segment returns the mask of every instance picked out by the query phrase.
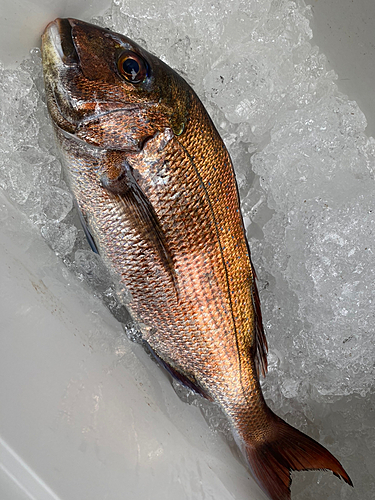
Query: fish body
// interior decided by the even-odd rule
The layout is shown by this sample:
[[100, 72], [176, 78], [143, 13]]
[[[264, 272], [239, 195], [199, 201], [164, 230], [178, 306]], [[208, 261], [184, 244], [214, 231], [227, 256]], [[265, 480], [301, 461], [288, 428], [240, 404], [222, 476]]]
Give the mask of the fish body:
[[141, 330], [143, 341], [169, 371], [185, 385], [220, 405], [231, 423], [234, 435], [256, 480], [272, 500], [290, 499], [290, 470], [330, 469], [351, 485], [350, 479], [338, 461], [321, 445], [284, 422], [266, 406], [259, 383], [259, 374], [267, 369], [267, 345], [263, 329], [258, 294], [240, 209], [237, 186], [230, 157], [208, 114], [190, 86], [172, 69], [126, 37], [75, 19], [59, 19], [47, 26], [43, 36], [43, 64], [48, 107], [63, 157], [67, 177], [89, 236], [106, 265], [129, 290], [132, 299], [128, 305]]

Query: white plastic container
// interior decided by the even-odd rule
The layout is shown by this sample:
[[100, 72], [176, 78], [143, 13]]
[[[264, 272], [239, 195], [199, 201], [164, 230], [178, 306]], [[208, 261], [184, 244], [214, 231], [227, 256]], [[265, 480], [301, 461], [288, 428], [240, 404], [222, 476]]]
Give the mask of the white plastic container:
[[[77, 280], [64, 278], [67, 272], [61, 262], [40, 238], [31, 231], [23, 218], [0, 193], [0, 291], [1, 295], [0, 340], [0, 499], [5, 500], [73, 500], [174, 499], [261, 500], [265, 497], [222, 437], [209, 429], [198, 407], [183, 404], [174, 393], [168, 379], [140, 348], [123, 339], [121, 327], [100, 302], [91, 296]], [[326, 54], [339, 76], [339, 88], [360, 103], [369, 123], [368, 131], [372, 135], [375, 130], [375, 104], [372, 97], [375, 74], [373, 35], [375, 8], [373, 1], [331, 0], [310, 0], [315, 16], [313, 22], [314, 40]], [[0, 39], [0, 59], [7, 64], [17, 64], [39, 40], [45, 25], [54, 18], [67, 16], [88, 19], [107, 6], [101, 1], [80, 2], [1, 0]]]

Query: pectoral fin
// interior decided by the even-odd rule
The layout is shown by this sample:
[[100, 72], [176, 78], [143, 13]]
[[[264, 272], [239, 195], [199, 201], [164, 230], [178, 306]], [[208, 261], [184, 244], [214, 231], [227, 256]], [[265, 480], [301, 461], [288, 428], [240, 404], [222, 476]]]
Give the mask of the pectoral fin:
[[102, 186], [111, 193], [118, 196], [121, 199], [143, 233], [144, 238], [151, 240], [159, 255], [164, 268], [170, 277], [172, 283], [176, 292], [177, 300], [179, 295], [177, 279], [172, 256], [167, 243], [166, 237], [157, 214], [150, 201], [137, 182], [133, 174], [133, 169], [124, 161], [120, 174], [115, 176], [102, 175], [101, 180]]

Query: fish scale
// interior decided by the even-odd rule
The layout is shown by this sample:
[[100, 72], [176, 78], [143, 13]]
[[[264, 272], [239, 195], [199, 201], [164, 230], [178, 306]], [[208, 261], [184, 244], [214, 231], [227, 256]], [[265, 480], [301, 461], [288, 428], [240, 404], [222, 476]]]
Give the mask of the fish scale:
[[[227, 306], [226, 301], [223, 305], [222, 297], [213, 286], [212, 280], [208, 281], [206, 276], [212, 268], [219, 269], [221, 263], [217, 252], [211, 252], [211, 255], [216, 259], [208, 261], [205, 254], [201, 252], [203, 248], [214, 247], [216, 242], [212, 240], [212, 232], [201, 233], [199, 240], [186, 239], [185, 247], [181, 248], [180, 240], [185, 241], [179, 232], [173, 237], [176, 241], [176, 250], [175, 261], [180, 262], [179, 252], [185, 255], [182, 266], [177, 267], [181, 270], [178, 275], [180, 280], [186, 283], [182, 290], [193, 291], [193, 298], [190, 302], [191, 309], [194, 311], [202, 307], [209, 310], [209, 316], [212, 317], [216, 324], [223, 321], [222, 316], [223, 309]], [[198, 190], [198, 201], [188, 203], [192, 208], [190, 218], [182, 213], [182, 217], [185, 223], [185, 233], [191, 233], [191, 227], [196, 227], [198, 223], [202, 226], [210, 215], [206, 210], [202, 209], [202, 200]], [[197, 273], [195, 269], [201, 269], [207, 266], [207, 273], [201, 272]], [[216, 283], [220, 282], [220, 273], [215, 273], [217, 276]], [[200, 331], [206, 327], [204, 323], [200, 325]], [[159, 196], [160, 204], [166, 201]], [[189, 300], [189, 293], [186, 293], [186, 299]], [[176, 221], [176, 210], [174, 210], [174, 218]], [[194, 279], [197, 283], [190, 283]], [[190, 183], [190, 190], [193, 186]], [[183, 278], [187, 275], [187, 279]]]
[[[212, 127], [211, 122], [197, 110], [192, 109], [192, 115], [195, 123], [189, 127], [191, 119], [188, 124], [189, 133], [183, 138], [179, 138], [183, 146], [189, 153], [195, 164], [194, 166], [202, 182], [207, 199], [207, 206], [205, 211], [204, 218], [212, 214], [214, 231], [209, 227], [209, 236], [218, 240], [219, 253], [217, 252], [221, 269], [220, 278], [221, 288], [214, 293], [212, 299], [215, 302], [221, 294], [225, 296], [233, 325], [230, 329], [241, 329], [247, 334], [237, 341], [245, 344], [244, 354], [251, 355], [248, 343], [253, 341], [252, 334], [252, 324], [253, 318], [250, 292], [252, 284], [250, 280], [251, 268], [247, 250], [244, 246], [243, 229], [242, 221], [239, 214], [237, 193], [232, 166], [227, 152], [221, 148], [212, 141], [207, 141], [207, 137], [213, 137], [207, 134], [202, 138], [196, 135], [196, 131], [201, 129], [201, 124], [206, 122], [206, 127]], [[201, 162], [201, 150], [205, 150], [209, 161]], [[231, 298], [231, 294], [235, 294], [237, 303]], [[242, 244], [242, 252], [238, 248], [238, 244]], [[238, 352], [235, 348], [235, 358], [238, 358]], [[232, 341], [237, 337], [232, 335]]]
[[267, 344], [263, 329], [259, 299], [239, 204], [238, 192], [233, 168], [228, 152], [202, 104], [190, 86], [172, 69], [126, 37], [74, 19], [58, 19], [48, 25], [43, 36], [43, 66], [48, 107], [62, 154], [66, 177], [74, 196], [90, 243], [100, 254], [107, 267], [130, 292], [131, 300], [128, 306], [141, 331], [143, 344], [171, 374], [188, 387], [219, 405], [231, 424], [234, 436], [256, 481], [271, 500], [290, 500], [291, 470], [328, 469], [351, 485], [351, 480], [337, 459], [320, 444], [286, 423], [271, 411], [264, 400], [259, 382], [259, 372], [267, 372]]
[[[213, 245], [210, 241], [210, 232], [202, 233], [200, 239], [189, 239], [183, 236], [191, 232], [191, 228], [206, 221], [205, 211], [200, 210], [202, 203], [199, 187], [193, 172], [186, 178], [184, 174], [189, 162], [177, 161], [173, 163], [182, 166], [174, 172], [169, 184], [173, 189], [184, 193], [188, 190], [195, 195], [186, 202], [190, 209], [188, 214], [182, 212], [182, 218], [178, 217], [177, 210], [182, 211], [178, 200], [170, 193], [169, 186], [152, 186], [141, 183], [159, 215], [170, 244], [171, 251], [174, 256], [179, 281], [184, 281], [184, 275], [196, 276], [200, 283], [194, 286], [186, 284], [181, 286], [182, 294], [186, 289], [193, 293], [195, 306], [200, 306], [203, 299], [206, 307], [208, 305], [218, 308], [212, 290], [206, 291], [212, 300], [206, 300], [207, 293], [201, 296], [202, 287], [206, 284], [212, 289], [212, 283], [204, 277], [204, 273], [196, 273], [194, 268], [199, 267], [196, 260], [202, 257], [202, 249]], [[164, 151], [166, 164], [172, 164], [173, 158], [168, 158], [168, 151]], [[219, 264], [216, 258], [214, 263], [211, 260], [209, 269]], [[170, 147], [173, 156], [176, 147], [172, 143]], [[140, 172], [147, 177], [144, 167], [139, 169]], [[163, 212], [170, 213], [169, 219], [163, 216]], [[136, 168], [137, 162], [129, 161]], [[144, 161], [145, 153], [142, 154], [142, 161]], [[217, 257], [216, 253], [212, 252], [213, 257]], [[177, 188], [182, 180], [182, 186]], [[212, 317], [217, 318], [218, 313]], [[193, 252], [196, 247], [198, 252]]]

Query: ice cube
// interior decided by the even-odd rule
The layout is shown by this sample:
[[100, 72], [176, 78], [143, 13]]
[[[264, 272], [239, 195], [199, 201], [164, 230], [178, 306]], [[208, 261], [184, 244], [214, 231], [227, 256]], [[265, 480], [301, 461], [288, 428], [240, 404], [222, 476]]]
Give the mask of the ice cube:
[[41, 227], [41, 233], [42, 235], [51, 247], [55, 252], [63, 257], [72, 252], [78, 231], [75, 225], [68, 224], [63, 222], [55, 223], [50, 222]]
[[59, 222], [63, 220], [73, 208], [73, 199], [71, 193], [56, 186], [51, 186], [44, 191], [43, 210], [46, 216], [46, 218], [52, 221]]

